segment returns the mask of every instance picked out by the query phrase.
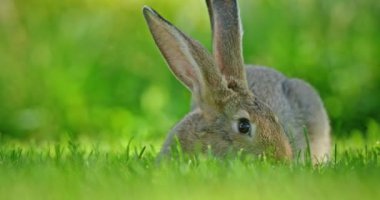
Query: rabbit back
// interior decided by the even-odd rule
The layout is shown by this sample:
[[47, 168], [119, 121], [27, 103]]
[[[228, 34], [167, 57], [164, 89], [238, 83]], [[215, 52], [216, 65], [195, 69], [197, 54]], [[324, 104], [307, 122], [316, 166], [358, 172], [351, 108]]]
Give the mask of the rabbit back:
[[304, 81], [299, 79], [289, 79], [279, 72], [271, 68], [256, 66], [246, 66], [248, 84], [250, 89], [256, 97], [269, 106], [276, 115], [279, 121], [285, 130], [293, 151], [293, 155], [297, 155], [306, 149], [307, 145], [305, 134], [306, 133], [310, 142], [310, 148], [313, 160], [316, 161], [327, 160], [330, 150], [330, 129], [328, 117], [325, 109], [320, 97], [313, 87]]

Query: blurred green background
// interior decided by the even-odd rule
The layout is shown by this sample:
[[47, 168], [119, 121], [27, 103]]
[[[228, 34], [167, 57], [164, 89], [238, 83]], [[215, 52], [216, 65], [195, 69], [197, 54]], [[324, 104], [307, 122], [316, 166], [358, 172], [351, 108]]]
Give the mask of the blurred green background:
[[[201, 42], [209, 49], [211, 45], [210, 30], [206, 7], [203, 0], [63, 0], [59, 1], [39, 0], [0, 0], [0, 134], [2, 138], [39, 141], [86, 137], [100, 139], [126, 139], [133, 137], [143, 141], [162, 141], [168, 130], [189, 110], [190, 94], [171, 74], [153, 41], [143, 18], [141, 10], [143, 5], [150, 5], [181, 29]], [[331, 118], [333, 133], [337, 138], [360, 132], [366, 133], [380, 121], [380, 0], [239, 0], [244, 28], [244, 54], [246, 63], [271, 66], [289, 76], [302, 78], [312, 83], [321, 94]]]

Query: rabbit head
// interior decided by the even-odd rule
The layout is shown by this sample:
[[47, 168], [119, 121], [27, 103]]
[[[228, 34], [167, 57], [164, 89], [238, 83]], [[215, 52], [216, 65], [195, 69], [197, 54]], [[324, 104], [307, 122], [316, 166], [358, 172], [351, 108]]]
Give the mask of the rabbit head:
[[167, 155], [177, 137], [184, 152], [206, 151], [210, 149], [216, 155], [224, 155], [230, 152], [242, 151], [254, 155], [270, 152], [277, 158], [291, 158], [291, 149], [283, 129], [274, 113], [249, 90], [242, 55], [242, 34], [238, 8], [236, 0], [206, 0], [208, 6], [213, 32], [213, 55], [209, 54], [207, 50], [200, 44], [186, 35], [152, 9], [144, 6], [143, 12], [154, 39], [162, 54], [167, 62], [170, 69], [179, 81], [191, 91], [196, 104], [193, 110], [178, 123], [169, 134], [168, 138], [163, 147], [162, 153]]

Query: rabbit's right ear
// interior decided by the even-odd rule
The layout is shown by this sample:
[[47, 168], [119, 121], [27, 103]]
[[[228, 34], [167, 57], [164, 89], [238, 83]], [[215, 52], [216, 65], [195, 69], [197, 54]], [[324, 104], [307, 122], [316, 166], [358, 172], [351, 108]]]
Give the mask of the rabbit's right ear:
[[144, 15], [154, 39], [161, 52], [165, 58], [172, 72], [183, 84], [195, 93], [200, 93], [201, 96], [214, 94], [213, 90], [223, 87], [222, 83], [224, 83], [223, 79], [220, 73], [214, 62], [213, 58], [207, 51], [207, 50], [198, 43], [187, 36], [162, 17], [155, 11], [149, 7], [145, 6], [143, 10]]
[[246, 86], [246, 78], [244, 66], [244, 62], [242, 52], [242, 36], [243, 34], [238, 5], [237, 0], [206, 0], [207, 5], [213, 34], [213, 48], [214, 58], [217, 65], [220, 69], [222, 74], [227, 77], [227, 81], [233, 79], [237, 81], [242, 81]]

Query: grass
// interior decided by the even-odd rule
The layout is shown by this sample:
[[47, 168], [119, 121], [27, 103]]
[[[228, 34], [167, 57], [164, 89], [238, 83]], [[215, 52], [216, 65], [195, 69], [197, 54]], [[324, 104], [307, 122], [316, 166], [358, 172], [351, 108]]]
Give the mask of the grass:
[[225, 160], [205, 156], [189, 159], [183, 157], [178, 160], [172, 160], [160, 164], [156, 163], [156, 150], [152, 146], [134, 147], [133, 143], [118, 149], [107, 150], [99, 146], [79, 145], [73, 142], [62, 145], [46, 147], [5, 145], [0, 146], [0, 199], [249, 199], [375, 199], [380, 197], [378, 186], [380, 182], [380, 147], [379, 143], [359, 148], [349, 148], [341, 149], [336, 145], [331, 161], [322, 165], [312, 166], [298, 162], [289, 164], [275, 163], [265, 158], [245, 159], [234, 158]]

